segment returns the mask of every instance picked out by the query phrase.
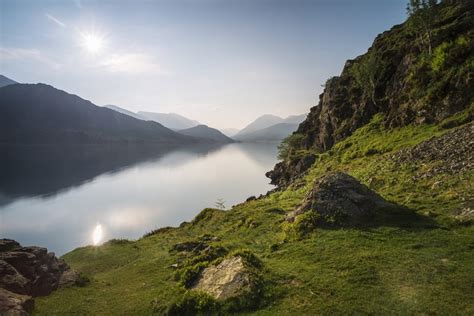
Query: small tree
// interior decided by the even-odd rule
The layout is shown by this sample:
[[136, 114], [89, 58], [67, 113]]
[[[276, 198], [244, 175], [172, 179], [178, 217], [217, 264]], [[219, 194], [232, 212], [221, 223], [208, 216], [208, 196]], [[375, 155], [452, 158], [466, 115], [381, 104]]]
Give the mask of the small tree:
[[432, 32], [435, 20], [437, 0], [410, 0], [407, 6], [407, 13], [411, 18], [408, 22], [409, 27], [417, 34], [420, 44], [428, 48], [428, 54], [431, 55], [432, 53]]
[[380, 79], [381, 75], [380, 73], [382, 69], [382, 61], [375, 51], [371, 51], [364, 56], [361, 61], [355, 64], [352, 69], [352, 73], [357, 83], [366, 95], [370, 97], [374, 105], [377, 105], [375, 95], [376, 88]]
[[295, 148], [301, 145], [302, 140], [304, 139], [304, 135], [299, 133], [294, 133], [282, 140], [282, 141], [278, 146], [278, 158], [279, 160], [283, 160], [287, 159], [290, 153], [292, 148]]
[[222, 199], [221, 198], [217, 199], [217, 200], [214, 205], [216, 206], [214, 207], [220, 210], [225, 210], [225, 201]]

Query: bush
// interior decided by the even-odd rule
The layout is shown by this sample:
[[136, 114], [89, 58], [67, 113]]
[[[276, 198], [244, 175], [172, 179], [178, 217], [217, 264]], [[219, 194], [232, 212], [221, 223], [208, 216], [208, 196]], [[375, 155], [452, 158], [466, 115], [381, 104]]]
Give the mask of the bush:
[[75, 285], [81, 287], [83, 287], [90, 283], [90, 278], [83, 274], [84, 273], [79, 273], [78, 277], [75, 282]]
[[169, 305], [166, 311], [165, 315], [181, 315], [179, 316], [188, 315], [210, 315], [219, 314], [220, 308], [220, 304], [214, 298], [207, 294], [202, 292], [194, 291], [187, 291], [183, 296], [179, 298], [174, 302]]
[[282, 160], [286, 160], [289, 156], [291, 152], [291, 150], [297, 148], [301, 145], [304, 138], [304, 135], [299, 133], [294, 133], [282, 140], [282, 141], [278, 146], [278, 159]]
[[209, 265], [209, 261], [203, 261], [205, 262], [200, 262], [190, 266], [187, 266], [177, 272], [178, 277], [180, 281], [180, 284], [186, 288], [190, 288], [196, 282], [199, 277], [201, 272]]

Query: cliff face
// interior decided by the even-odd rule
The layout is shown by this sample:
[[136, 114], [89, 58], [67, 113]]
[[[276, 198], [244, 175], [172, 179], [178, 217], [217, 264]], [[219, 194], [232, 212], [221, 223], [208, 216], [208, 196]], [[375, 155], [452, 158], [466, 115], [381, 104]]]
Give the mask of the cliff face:
[[394, 27], [378, 36], [367, 53], [347, 62], [340, 76], [329, 79], [326, 83], [324, 91], [320, 96], [318, 105], [312, 107], [306, 120], [300, 124], [295, 134], [300, 134], [299, 140], [291, 144], [288, 156], [267, 174], [274, 184], [284, 188], [312, 165], [314, 153], [327, 151], [336, 143], [351, 135], [356, 129], [368, 123], [373, 116], [378, 113], [384, 114], [386, 127], [398, 127], [410, 124], [437, 123], [449, 116], [470, 106], [473, 101], [474, 91], [474, 2], [463, 0], [445, 1], [429, 10], [431, 19], [430, 49], [415, 23], [417, 16], [412, 16], [403, 24]]

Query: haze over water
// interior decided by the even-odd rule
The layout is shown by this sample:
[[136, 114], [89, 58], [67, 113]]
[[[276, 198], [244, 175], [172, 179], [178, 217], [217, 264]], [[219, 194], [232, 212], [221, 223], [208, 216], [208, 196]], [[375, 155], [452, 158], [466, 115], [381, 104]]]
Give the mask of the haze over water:
[[225, 201], [226, 208], [244, 201], [247, 197], [264, 193], [273, 188], [264, 174], [276, 164], [276, 144], [231, 144], [220, 147], [212, 146], [197, 146], [185, 148], [148, 149], [126, 148], [102, 148], [91, 146], [68, 149], [51, 147], [10, 149], [3, 153], [0, 159], [2, 178], [0, 182], [0, 232], [2, 237], [15, 239], [24, 245], [41, 245], [58, 254], [63, 254], [77, 247], [93, 244], [93, 230], [100, 224], [103, 231], [103, 240], [118, 238], [135, 239], [156, 228], [167, 226], [176, 226], [185, 221], [189, 221], [205, 207], [213, 207], [218, 199]]

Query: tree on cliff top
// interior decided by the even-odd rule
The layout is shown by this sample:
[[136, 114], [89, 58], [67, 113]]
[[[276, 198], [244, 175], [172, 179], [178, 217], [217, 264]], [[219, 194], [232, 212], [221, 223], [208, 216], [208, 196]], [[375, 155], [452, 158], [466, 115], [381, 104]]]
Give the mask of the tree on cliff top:
[[415, 32], [422, 47], [426, 47], [428, 50], [428, 54], [431, 55], [432, 51], [432, 33], [434, 25], [436, 12], [435, 11], [438, 0], [410, 0], [407, 6], [407, 13], [411, 18], [408, 22], [410, 29]]

